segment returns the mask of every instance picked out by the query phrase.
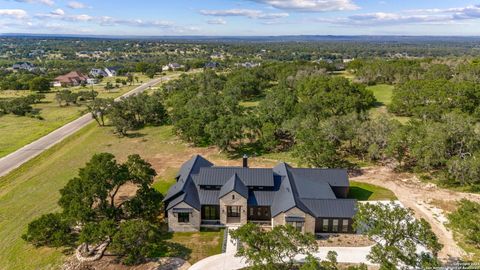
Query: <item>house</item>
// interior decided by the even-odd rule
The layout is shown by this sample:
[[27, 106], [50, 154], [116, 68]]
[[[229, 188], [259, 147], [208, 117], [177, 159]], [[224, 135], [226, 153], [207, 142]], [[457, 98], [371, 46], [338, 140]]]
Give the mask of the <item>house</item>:
[[245, 62], [243, 63], [239, 63], [238, 66], [245, 68], [253, 68], [261, 66], [261, 64], [259, 63], [249, 62]]
[[77, 86], [83, 84], [87, 84], [89, 78], [85, 75], [77, 71], [72, 71], [72, 72], [56, 77], [53, 82], [53, 86], [58, 87], [73, 86]]
[[217, 62], [209, 62], [205, 64], [205, 68], [209, 69], [207, 68], [213, 69], [217, 68], [221, 65]]
[[173, 70], [173, 71], [183, 68], [183, 66], [177, 63], [170, 63], [162, 67], [162, 71], [166, 71]]
[[31, 71], [35, 70], [35, 66], [32, 63], [28, 62], [17, 62], [12, 66], [13, 70], [22, 70]]
[[108, 76], [106, 72], [103, 69], [93, 68], [89, 73], [90, 76], [95, 78], [102, 77], [106, 77]]
[[108, 67], [104, 69], [104, 70], [108, 77], [116, 77], [118, 74], [119, 69], [120, 71], [120, 67]]
[[202, 227], [235, 225], [236, 226], [251, 222], [257, 223], [267, 227], [290, 224], [303, 232], [318, 233], [353, 233], [352, 219], [356, 212], [356, 200], [347, 198], [349, 189], [349, 181], [347, 171], [343, 169], [318, 169], [294, 168], [283, 162], [272, 168], [248, 168], [248, 158], [244, 157], [242, 167], [222, 167], [216, 166], [201, 156], [196, 155], [183, 164], [176, 178], [176, 183], [169, 190], [164, 199], [164, 203], [170, 231], [198, 231]]

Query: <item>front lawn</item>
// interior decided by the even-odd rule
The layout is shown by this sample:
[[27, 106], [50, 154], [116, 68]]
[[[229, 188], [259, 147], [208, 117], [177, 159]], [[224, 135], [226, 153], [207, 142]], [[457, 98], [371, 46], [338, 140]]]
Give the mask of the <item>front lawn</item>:
[[222, 247], [224, 234], [224, 230], [223, 229], [219, 230], [203, 230], [200, 232], [179, 232], [173, 233], [172, 237], [169, 241], [180, 244], [183, 247], [178, 254], [175, 255], [184, 259], [193, 264], [207, 257], [222, 253]]
[[348, 197], [356, 199], [360, 201], [384, 200], [397, 200], [397, 198], [392, 191], [382, 187], [370, 184], [357, 182], [353, 181], [350, 181], [350, 188]]

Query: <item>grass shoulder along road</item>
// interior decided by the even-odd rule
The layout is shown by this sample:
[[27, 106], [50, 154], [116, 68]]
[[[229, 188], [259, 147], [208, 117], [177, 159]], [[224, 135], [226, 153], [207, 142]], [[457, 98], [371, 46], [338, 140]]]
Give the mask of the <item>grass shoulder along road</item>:
[[[65, 88], [57, 88], [46, 94], [46, 98], [41, 103], [33, 105], [33, 108], [38, 110], [41, 119], [35, 117], [6, 115], [0, 116], [0, 139], [0, 158], [5, 156], [38, 139], [74, 120], [84, 114], [86, 107], [82, 105], [59, 106], [55, 99], [56, 92]], [[104, 85], [109, 81], [115, 83], [115, 78], [124, 79], [123, 77], [109, 78], [105, 78], [102, 84], [94, 85], [93, 89], [98, 92], [100, 98], [116, 98], [139, 86], [144, 81], [149, 81], [147, 77], [139, 75], [139, 82], [132, 85], [123, 86], [108, 91], [104, 89]], [[30, 91], [0, 91], [0, 98], [14, 98], [28, 95], [34, 93]], [[91, 87], [73, 87], [68, 89], [74, 92], [91, 90]]]

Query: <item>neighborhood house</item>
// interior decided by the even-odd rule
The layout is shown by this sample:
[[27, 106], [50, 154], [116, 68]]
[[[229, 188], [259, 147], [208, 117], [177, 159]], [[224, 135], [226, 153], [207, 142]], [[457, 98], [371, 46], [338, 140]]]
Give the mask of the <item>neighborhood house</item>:
[[85, 75], [77, 71], [73, 71], [71, 72], [61, 76], [56, 77], [53, 82], [53, 86], [58, 87], [73, 86], [77, 86], [83, 84], [87, 84], [89, 80], [89, 78]]
[[31, 63], [27, 62], [16, 62], [12, 67], [13, 70], [22, 70], [31, 71], [35, 70], [35, 66]]
[[108, 67], [104, 69], [104, 70], [108, 77], [116, 77], [118, 74], [119, 69], [120, 71], [120, 67]]
[[244, 157], [242, 167], [220, 167], [216, 166], [201, 156], [197, 155], [183, 164], [176, 178], [176, 184], [170, 188], [164, 200], [168, 219], [169, 231], [199, 231], [200, 227], [234, 225], [240, 225], [250, 222], [257, 223], [267, 227], [290, 224], [302, 232], [317, 233], [353, 233], [352, 219], [356, 212], [356, 200], [347, 198], [349, 187], [349, 181], [347, 171], [343, 169], [326, 169], [294, 168], [283, 162], [272, 168], [248, 168], [248, 158]]

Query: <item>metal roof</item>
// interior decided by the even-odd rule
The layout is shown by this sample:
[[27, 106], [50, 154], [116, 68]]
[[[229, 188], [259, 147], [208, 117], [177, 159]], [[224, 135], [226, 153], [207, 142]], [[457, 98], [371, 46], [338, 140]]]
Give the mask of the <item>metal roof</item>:
[[241, 181], [247, 186], [253, 186], [274, 187], [274, 177], [272, 169], [258, 168], [230, 167], [201, 167], [197, 176], [196, 174], [193, 178], [197, 185], [214, 186], [222, 186], [235, 174], [237, 174]]
[[184, 192], [179, 196], [174, 199], [168, 204], [167, 209], [168, 210], [182, 202], [184, 202], [194, 208], [200, 211], [201, 207], [201, 206], [196, 186], [195, 185], [192, 181], [188, 181], [185, 185], [184, 190]]
[[296, 189], [297, 187], [298, 196], [299, 198], [314, 199], [336, 199], [336, 196], [329, 184], [325, 182], [313, 181], [310, 179], [302, 179], [294, 178]]
[[187, 182], [191, 180], [189, 175], [198, 173], [201, 167], [209, 167], [214, 165], [200, 155], [194, 155], [193, 157], [182, 165], [176, 177], [177, 183], [171, 187], [168, 191], [166, 197], [165, 195], [164, 201], [168, 201], [176, 196], [180, 193], [184, 191], [184, 187]]
[[199, 189], [198, 191], [200, 203], [202, 205], [219, 205], [219, 195], [220, 191], [218, 190], [211, 190]]
[[251, 190], [249, 191], [248, 200], [248, 205], [255, 206], [271, 206], [273, 202], [275, 195], [275, 191], [265, 191], [255, 190]]
[[234, 173], [234, 175], [224, 184], [220, 190], [218, 198], [219, 199], [231, 192], [234, 191], [245, 198], [248, 198], [248, 193], [249, 193], [248, 189], [240, 179], [237, 174], [238, 173]]
[[348, 187], [349, 183], [347, 170], [343, 169], [330, 169], [308, 168], [290, 168], [290, 170], [295, 179], [302, 181], [308, 180], [312, 182], [324, 182], [328, 183], [331, 187]]
[[306, 199], [302, 199], [303, 203], [311, 210], [315, 217], [320, 218], [320, 217], [331, 218], [352, 218], [357, 211], [356, 204], [356, 199], [332, 199], [324, 200]]

